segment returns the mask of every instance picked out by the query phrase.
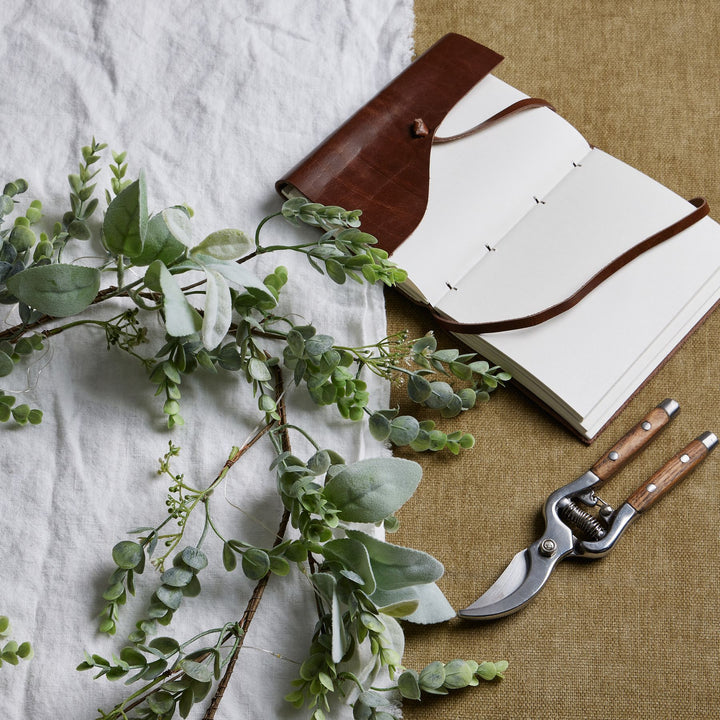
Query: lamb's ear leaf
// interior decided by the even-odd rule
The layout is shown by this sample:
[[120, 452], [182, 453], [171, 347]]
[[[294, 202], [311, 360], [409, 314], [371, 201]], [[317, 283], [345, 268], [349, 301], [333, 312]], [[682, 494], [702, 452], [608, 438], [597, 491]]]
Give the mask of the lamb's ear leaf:
[[90, 305], [97, 295], [100, 284], [100, 273], [98, 269], [79, 265], [47, 264], [28, 268], [8, 278], [6, 283], [9, 291], [22, 302], [40, 312], [53, 317], [65, 317], [77, 314]]
[[421, 468], [417, 463], [399, 458], [368, 458], [344, 467], [327, 482], [323, 492], [324, 497], [339, 510], [338, 516], [341, 520], [349, 522], [380, 522], [395, 512], [412, 496], [420, 481], [422, 474]]
[[202, 323], [202, 339], [204, 347], [208, 350], [213, 350], [221, 343], [230, 328], [232, 315], [232, 304], [230, 292], [225, 278], [221, 274], [206, 268], [206, 288], [204, 313]]
[[163, 295], [163, 307], [165, 315], [165, 324], [168, 334], [174, 337], [183, 337], [195, 334], [202, 328], [202, 318], [195, 308], [190, 305], [176, 280], [165, 265], [156, 261], [150, 266], [159, 271], [158, 278]]

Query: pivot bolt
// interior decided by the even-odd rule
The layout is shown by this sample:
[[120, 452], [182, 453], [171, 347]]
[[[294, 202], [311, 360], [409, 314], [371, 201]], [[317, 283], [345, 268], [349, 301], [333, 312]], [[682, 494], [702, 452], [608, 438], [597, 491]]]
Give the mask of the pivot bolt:
[[556, 552], [557, 548], [557, 544], [552, 538], [548, 538], [543, 540], [541, 544], [539, 549], [541, 554], [547, 557], [551, 557]]

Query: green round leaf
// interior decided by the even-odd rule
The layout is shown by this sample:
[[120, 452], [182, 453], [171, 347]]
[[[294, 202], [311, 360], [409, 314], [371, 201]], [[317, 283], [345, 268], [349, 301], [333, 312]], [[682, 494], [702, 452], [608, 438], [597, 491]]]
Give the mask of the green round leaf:
[[245, 575], [252, 580], [258, 581], [264, 577], [269, 572], [271, 565], [270, 558], [264, 550], [257, 548], [250, 548], [244, 552], [242, 559], [242, 569]]
[[453, 396], [454, 392], [451, 386], [447, 383], [443, 381], [436, 381], [431, 383], [431, 393], [425, 401], [425, 405], [432, 409], [439, 409], [445, 407]]
[[10, 232], [9, 241], [14, 248], [20, 253], [24, 252], [31, 248], [36, 243], [36, 237], [34, 233], [30, 228], [20, 224], [16, 224]]
[[445, 665], [445, 677], [444, 686], [449, 689], [460, 689], [468, 686], [473, 682], [474, 674], [472, 669], [467, 662], [461, 659], [456, 659], [449, 662]]
[[250, 358], [248, 365], [248, 371], [251, 377], [256, 380], [262, 382], [266, 382], [272, 380], [272, 375], [265, 362], [257, 358]]
[[419, 682], [419, 676], [417, 671], [410, 669], [403, 672], [399, 677], [397, 681], [398, 689], [403, 697], [408, 699], [419, 700], [421, 696]]
[[157, 716], [164, 715], [169, 716], [175, 706], [175, 702], [171, 693], [161, 690], [159, 690], [148, 696], [146, 702], [150, 710]]
[[192, 679], [202, 683], [208, 683], [212, 681], [213, 677], [212, 670], [208, 665], [199, 663], [192, 660], [185, 659], [180, 664], [181, 669]]
[[15, 365], [10, 356], [4, 352], [0, 350], [0, 378], [9, 375], [13, 370]]
[[91, 238], [91, 232], [89, 227], [84, 220], [75, 218], [68, 226], [68, 232], [72, 238], [80, 240], [87, 240]]
[[172, 587], [183, 587], [189, 584], [193, 577], [193, 572], [189, 569], [178, 567], [173, 567], [161, 574], [161, 582]]
[[170, 637], [162, 636], [152, 640], [149, 644], [149, 647], [157, 650], [165, 656], [167, 657], [179, 651], [179, 645], [177, 641]]
[[422, 689], [431, 690], [435, 690], [441, 687], [445, 680], [445, 669], [443, 663], [439, 661], [434, 661], [425, 667], [419, 674], [419, 683]]
[[190, 546], [184, 548], [180, 555], [183, 564], [192, 569], [193, 571], [198, 572], [208, 566], [208, 559], [203, 551], [196, 547]]
[[141, 545], [133, 541], [122, 541], [115, 545], [112, 551], [112, 556], [115, 563], [118, 567], [128, 570], [133, 569], [143, 561], [144, 557], [143, 549]]
[[158, 600], [167, 608], [173, 610], [178, 610], [183, 598], [183, 593], [181, 589], [163, 584], [157, 590], [155, 594]]
[[414, 374], [408, 379], [407, 392], [409, 397], [413, 402], [422, 403], [426, 401], [432, 392], [432, 388], [430, 382], [421, 375]]
[[399, 416], [391, 421], [390, 439], [393, 444], [397, 446], [404, 446], [410, 444], [417, 437], [419, 430], [419, 421], [415, 418], [411, 416]]
[[369, 421], [369, 429], [373, 437], [380, 442], [387, 440], [390, 435], [391, 428], [389, 419], [380, 413], [375, 413], [371, 414]]
[[229, 572], [233, 571], [237, 566], [237, 560], [236, 555], [230, 544], [226, 542], [223, 546], [222, 556], [224, 568]]

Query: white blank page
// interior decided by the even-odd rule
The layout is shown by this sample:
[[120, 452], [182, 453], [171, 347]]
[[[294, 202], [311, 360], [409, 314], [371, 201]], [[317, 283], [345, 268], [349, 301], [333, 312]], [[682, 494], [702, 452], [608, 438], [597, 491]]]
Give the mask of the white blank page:
[[[410, 280], [431, 304], [436, 305], [451, 285], [455, 286], [472, 264], [489, 252], [485, 246], [493, 247], [536, 203], [535, 198], [542, 199], [589, 152], [590, 146], [571, 125], [556, 113], [546, 108], [533, 108], [509, 116], [466, 138], [433, 146], [430, 161], [429, 200], [423, 219], [417, 228], [393, 254], [393, 261], [408, 271]], [[483, 79], [450, 112], [438, 130], [438, 136], [449, 136], [467, 130], [526, 95], [491, 75]]]

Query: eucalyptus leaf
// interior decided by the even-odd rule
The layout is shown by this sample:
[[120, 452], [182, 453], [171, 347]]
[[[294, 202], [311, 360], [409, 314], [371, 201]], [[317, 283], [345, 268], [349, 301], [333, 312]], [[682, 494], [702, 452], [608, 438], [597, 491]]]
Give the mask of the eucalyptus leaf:
[[250, 548], [243, 553], [241, 564], [243, 572], [249, 579], [258, 581], [267, 575], [270, 569], [270, 559], [268, 555], [264, 550], [257, 548]]
[[143, 547], [140, 544], [133, 541], [126, 540], [118, 543], [113, 547], [112, 554], [113, 560], [118, 567], [127, 570], [133, 569], [143, 561], [144, 557]]
[[368, 551], [371, 564], [378, 588], [382, 590], [393, 590], [410, 586], [434, 582], [441, 577], [444, 571], [443, 565], [432, 556], [422, 551], [395, 545], [380, 540], [360, 531], [354, 530], [346, 530], [348, 537], [358, 540], [364, 544]]
[[179, 555], [182, 564], [190, 568], [195, 572], [198, 572], [208, 566], [208, 559], [205, 553], [199, 548], [192, 546], [186, 546]]
[[0, 378], [9, 375], [13, 371], [14, 367], [14, 363], [9, 355], [4, 352], [0, 351]]
[[183, 598], [183, 593], [180, 588], [176, 588], [163, 584], [157, 590], [155, 594], [162, 604], [167, 608], [173, 610], [178, 610]]
[[110, 202], [105, 215], [102, 228], [104, 241], [108, 249], [116, 255], [123, 255], [133, 258], [141, 255], [147, 230], [148, 220], [147, 199], [144, 175], [142, 171], [137, 179], [123, 190]]
[[173, 710], [175, 706], [175, 702], [172, 695], [165, 691], [160, 690], [149, 695], [146, 701], [149, 709], [157, 716], [165, 716]]
[[208, 665], [196, 662], [196, 661], [185, 659], [180, 664], [181, 669], [190, 677], [193, 679], [203, 683], [211, 682], [213, 678], [212, 670]]
[[421, 696], [419, 684], [419, 674], [413, 669], [407, 669], [397, 679], [398, 690], [404, 698], [419, 700]]
[[190, 247], [192, 242], [192, 230], [189, 213], [185, 208], [176, 206], [163, 210], [161, 214], [168, 230], [174, 239], [186, 247]]
[[413, 402], [420, 403], [425, 402], [432, 392], [432, 388], [430, 382], [425, 378], [417, 374], [412, 374], [408, 380], [408, 384], [407, 389], [408, 395]]
[[270, 381], [272, 379], [272, 375], [266, 363], [257, 358], [250, 358], [248, 365], [248, 370], [250, 377], [257, 381], [264, 382]]
[[165, 636], [161, 636], [152, 640], [149, 644], [149, 647], [156, 650], [164, 656], [167, 657], [179, 651], [180, 647], [177, 641], [173, 638]]
[[97, 295], [100, 284], [100, 271], [95, 268], [77, 265], [51, 264], [31, 267], [8, 278], [7, 287], [18, 300], [45, 314], [55, 317], [65, 317], [77, 314], [90, 305]]
[[379, 412], [374, 412], [369, 419], [368, 424], [370, 432], [375, 439], [381, 442], [383, 442], [389, 438], [391, 430], [390, 420], [381, 413]]
[[328, 481], [323, 491], [323, 497], [339, 509], [338, 518], [348, 522], [380, 522], [398, 510], [412, 496], [420, 481], [423, 472], [418, 464], [401, 458], [369, 458], [344, 467]]
[[392, 443], [397, 446], [402, 446], [407, 445], [413, 441], [417, 437], [419, 430], [419, 422], [414, 416], [404, 415], [393, 419], [390, 423], [390, 433], [389, 438]]

